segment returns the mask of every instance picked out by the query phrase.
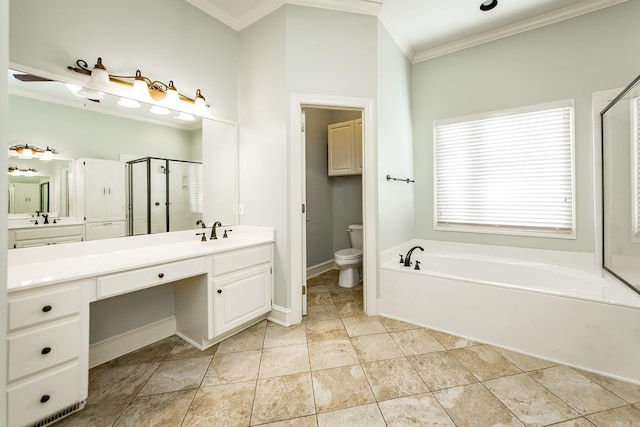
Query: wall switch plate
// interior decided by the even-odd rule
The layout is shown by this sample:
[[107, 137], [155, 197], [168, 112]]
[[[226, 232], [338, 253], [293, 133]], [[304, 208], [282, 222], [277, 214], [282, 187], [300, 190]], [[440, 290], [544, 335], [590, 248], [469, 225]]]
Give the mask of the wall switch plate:
[[243, 204], [239, 204], [238, 207], [238, 214], [239, 216], [243, 216], [244, 215], [244, 211]]

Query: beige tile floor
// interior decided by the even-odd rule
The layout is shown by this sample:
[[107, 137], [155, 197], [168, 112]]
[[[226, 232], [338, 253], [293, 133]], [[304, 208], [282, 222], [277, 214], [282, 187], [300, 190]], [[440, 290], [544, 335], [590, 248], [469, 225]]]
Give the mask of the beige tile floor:
[[309, 280], [308, 313], [302, 324], [286, 328], [265, 320], [203, 352], [198, 351], [177, 337], [173, 336], [90, 370], [89, 401], [84, 410], [59, 422], [58, 426], [297, 426], [538, 426], [584, 427], [589, 426], [640, 426], [640, 387], [498, 348], [386, 318], [363, 316], [361, 286], [351, 290], [337, 287], [337, 271], [332, 271]]

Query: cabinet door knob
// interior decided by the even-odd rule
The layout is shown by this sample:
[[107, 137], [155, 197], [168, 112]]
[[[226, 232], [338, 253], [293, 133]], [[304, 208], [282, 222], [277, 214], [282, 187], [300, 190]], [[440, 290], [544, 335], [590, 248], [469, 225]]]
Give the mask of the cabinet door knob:
[[45, 347], [41, 350], [41, 354], [44, 355], [48, 354], [50, 353], [52, 349], [49, 347]]
[[158, 276], [159, 278], [163, 278], [164, 277], [164, 273], [159, 273]]
[[221, 288], [220, 290], [219, 288], [217, 291], [218, 294], [221, 294], [222, 292]]
[[45, 395], [42, 396], [40, 400], [41, 403], [45, 403], [50, 400], [50, 396], [45, 394]]
[[52, 306], [51, 305], [47, 305], [42, 308], [42, 311], [46, 313], [47, 312], [51, 311], [52, 310]]

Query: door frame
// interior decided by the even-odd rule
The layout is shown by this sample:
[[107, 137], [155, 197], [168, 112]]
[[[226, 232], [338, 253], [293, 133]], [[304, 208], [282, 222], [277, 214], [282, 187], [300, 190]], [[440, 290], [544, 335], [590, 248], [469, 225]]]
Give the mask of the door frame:
[[290, 283], [291, 323], [299, 323], [302, 319], [302, 281], [306, 274], [306, 267], [303, 263], [302, 252], [307, 249], [303, 246], [304, 216], [302, 212], [304, 177], [304, 163], [301, 132], [303, 108], [310, 107], [337, 109], [353, 109], [362, 111], [363, 131], [363, 211], [364, 247], [363, 272], [364, 288], [364, 310], [367, 315], [377, 315], [377, 281], [378, 259], [377, 252], [378, 242], [377, 223], [377, 172], [374, 125], [373, 99], [312, 94], [301, 94], [293, 93], [290, 100], [290, 144], [289, 148], [290, 230], [290, 251], [291, 269]]

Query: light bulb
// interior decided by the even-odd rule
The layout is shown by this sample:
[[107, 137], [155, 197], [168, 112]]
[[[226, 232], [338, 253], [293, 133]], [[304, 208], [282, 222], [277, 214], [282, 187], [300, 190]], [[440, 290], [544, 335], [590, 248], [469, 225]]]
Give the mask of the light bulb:
[[34, 152], [33, 151], [28, 145], [24, 145], [26, 146], [20, 151], [22, 151], [19, 156], [20, 159], [32, 159], [33, 157]]
[[140, 100], [144, 102], [150, 102], [151, 98], [146, 80], [141, 74], [141, 70], [137, 70], [135, 78], [133, 85], [132, 94], [134, 98]]
[[167, 88], [166, 93], [164, 100], [165, 105], [166, 105], [170, 108], [175, 108], [178, 104], [180, 100], [180, 96], [177, 90], [173, 84], [173, 81], [169, 81], [169, 84]]
[[91, 77], [87, 83], [87, 87], [101, 91], [108, 91], [110, 88], [110, 82], [109, 75], [105, 67], [102, 63], [102, 59], [99, 57], [91, 72]]
[[49, 149], [51, 148], [47, 146], [47, 148], [43, 154], [40, 158], [41, 161], [49, 161], [53, 160], [53, 150]]
[[206, 103], [206, 101], [201, 92], [198, 88], [196, 92], [195, 103], [195, 110], [197, 114], [202, 115], [208, 115], [208, 109]]

